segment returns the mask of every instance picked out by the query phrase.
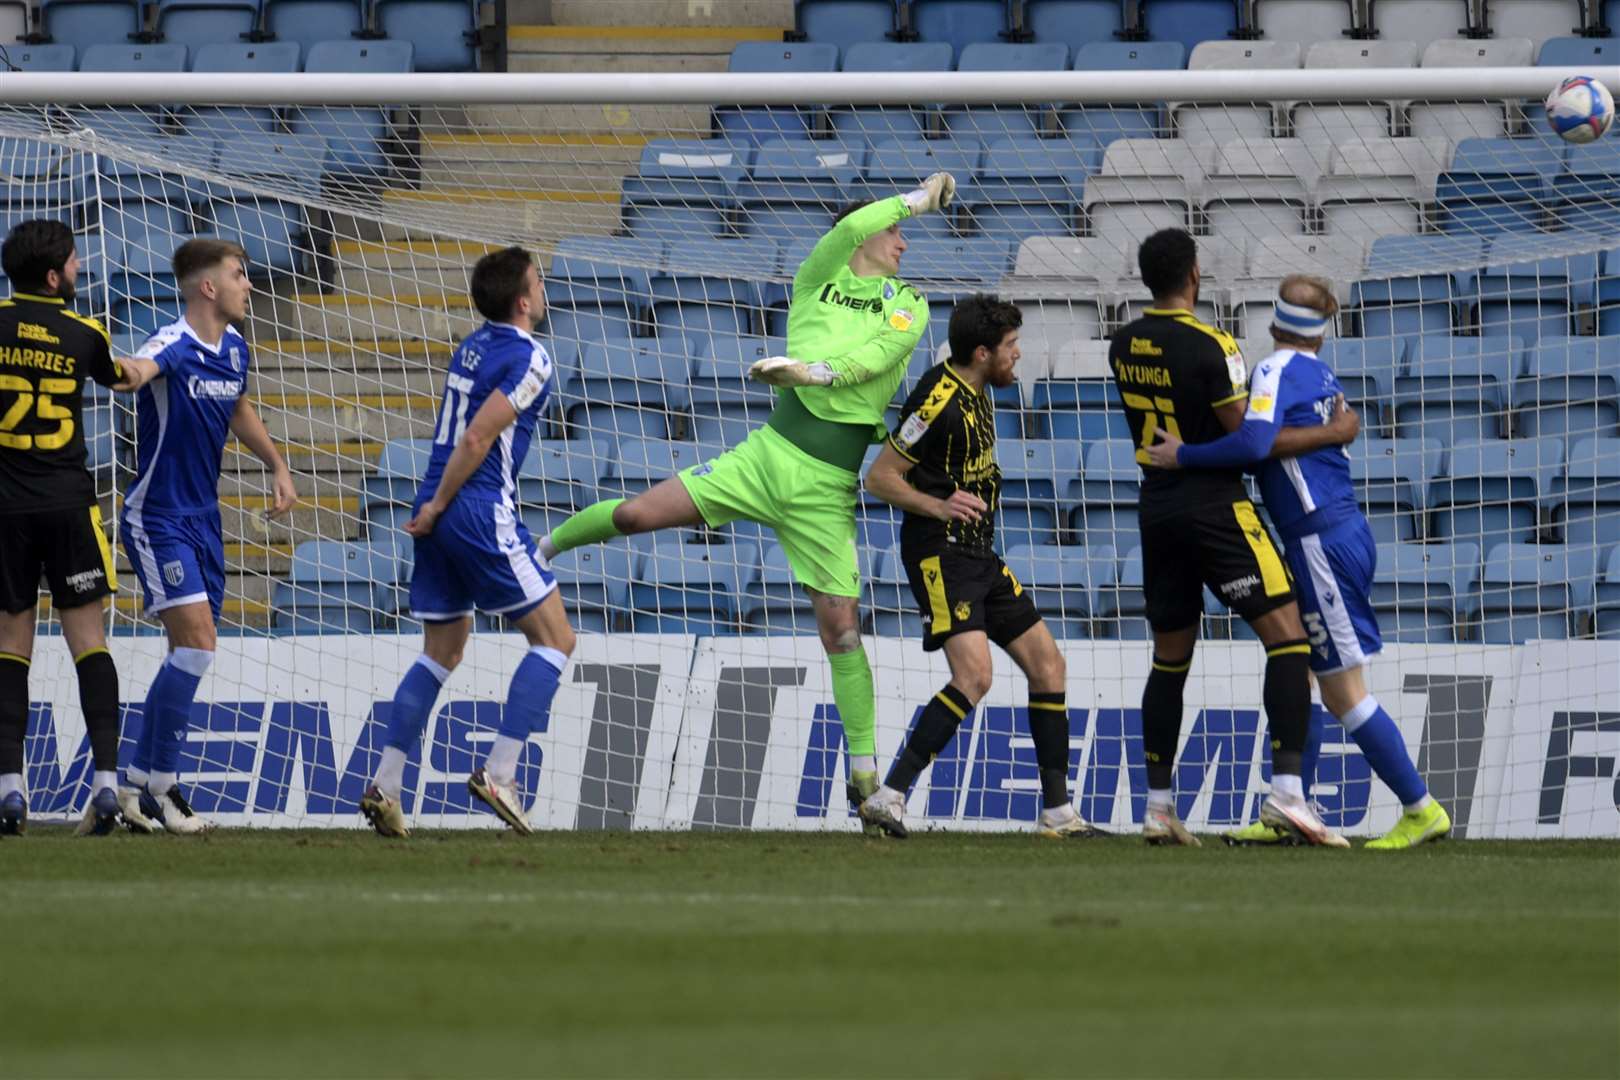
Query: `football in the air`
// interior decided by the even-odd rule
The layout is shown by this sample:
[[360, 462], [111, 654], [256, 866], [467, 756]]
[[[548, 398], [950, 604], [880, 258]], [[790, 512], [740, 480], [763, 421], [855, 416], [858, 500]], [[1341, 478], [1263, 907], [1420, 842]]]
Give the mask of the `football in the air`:
[[1566, 141], [1578, 144], [1589, 143], [1601, 137], [1610, 128], [1614, 114], [1614, 101], [1610, 92], [1601, 82], [1590, 76], [1574, 76], [1563, 81], [1551, 92], [1545, 103], [1548, 122], [1553, 131]]

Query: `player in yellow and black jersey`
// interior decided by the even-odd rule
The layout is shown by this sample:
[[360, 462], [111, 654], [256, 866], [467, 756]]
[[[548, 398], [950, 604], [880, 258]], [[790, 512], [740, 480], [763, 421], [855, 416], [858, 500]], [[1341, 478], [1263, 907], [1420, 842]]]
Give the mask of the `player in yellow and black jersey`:
[[1197, 844], [1177, 816], [1172, 785], [1186, 683], [1198, 634], [1205, 584], [1254, 629], [1268, 651], [1263, 696], [1272, 738], [1273, 790], [1262, 805], [1261, 818], [1305, 842], [1346, 847], [1346, 842], [1328, 831], [1303, 797], [1300, 773], [1310, 714], [1309, 647], [1286, 570], [1244, 487], [1240, 469], [1158, 469], [1147, 451], [1167, 431], [1188, 444], [1210, 443], [1239, 428], [1247, 406], [1247, 370], [1233, 338], [1194, 317], [1201, 278], [1194, 239], [1181, 229], [1167, 229], [1149, 236], [1138, 249], [1139, 268], [1155, 304], [1113, 336], [1109, 354], [1116, 390], [1126, 411], [1143, 470], [1139, 517], [1145, 609], [1154, 640], [1152, 667], [1143, 696], [1142, 717], [1149, 795], [1143, 834], [1150, 843]]
[[903, 819], [906, 796], [922, 769], [947, 745], [959, 724], [988, 691], [991, 680], [990, 641], [1005, 649], [1030, 679], [1029, 714], [1042, 785], [1041, 832], [1059, 836], [1096, 835], [1070, 804], [1067, 788], [1069, 726], [1065, 700], [1066, 664], [1032, 599], [994, 550], [995, 514], [1000, 498], [1001, 473], [995, 459], [994, 408], [987, 388], [1013, 385], [1022, 317], [1018, 308], [991, 295], [976, 295], [957, 304], [949, 325], [950, 360], [927, 371], [908, 398], [894, 432], [867, 473], [866, 490], [904, 511], [899, 550], [925, 626], [924, 651], [945, 650], [953, 678], [927, 705], [906, 747], [896, 759], [882, 787], [859, 805], [862, 819], [900, 838], [907, 834]]
[[22, 772], [24, 740], [29, 701], [28, 683], [41, 579], [46, 582], [76, 666], [93, 757], [92, 796], [79, 831], [105, 834], [121, 821], [116, 778], [119, 731], [117, 672], [105, 643], [103, 600], [116, 589], [114, 564], [87, 466], [82, 414], [86, 379], [111, 387], [121, 377], [105, 330], [98, 321], [78, 315], [68, 306], [74, 299], [79, 262], [69, 226], [55, 220], [30, 220], [17, 224], [5, 238], [0, 257], [13, 294], [0, 303], [0, 834], [18, 834], [26, 828], [27, 806]]

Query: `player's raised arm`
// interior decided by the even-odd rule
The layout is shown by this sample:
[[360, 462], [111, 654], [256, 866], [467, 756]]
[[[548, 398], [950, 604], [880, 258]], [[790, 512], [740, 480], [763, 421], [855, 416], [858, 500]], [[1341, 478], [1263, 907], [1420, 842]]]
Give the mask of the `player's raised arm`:
[[272, 472], [273, 505], [269, 512], [270, 518], [279, 518], [291, 511], [297, 501], [296, 488], [289, 468], [275, 446], [273, 441], [250, 399], [244, 395], [238, 399], [230, 424], [231, 433]]
[[871, 236], [893, 227], [906, 218], [948, 207], [955, 195], [955, 180], [949, 173], [942, 172], [929, 175], [915, 191], [879, 200], [841, 218], [820, 240], [795, 273], [794, 289], [812, 286], [833, 279], [850, 261], [852, 255]]

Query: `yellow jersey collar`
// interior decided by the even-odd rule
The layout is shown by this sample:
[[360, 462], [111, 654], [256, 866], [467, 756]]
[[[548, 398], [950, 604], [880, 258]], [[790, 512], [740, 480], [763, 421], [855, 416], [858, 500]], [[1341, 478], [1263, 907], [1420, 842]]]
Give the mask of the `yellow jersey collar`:
[[13, 292], [12, 300], [28, 301], [32, 302], [65, 306], [65, 301], [60, 297], [52, 297], [20, 292]]

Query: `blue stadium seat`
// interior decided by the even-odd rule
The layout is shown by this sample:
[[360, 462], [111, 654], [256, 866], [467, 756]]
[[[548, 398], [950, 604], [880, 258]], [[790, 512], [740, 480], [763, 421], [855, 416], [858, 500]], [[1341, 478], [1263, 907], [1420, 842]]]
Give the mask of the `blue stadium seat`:
[[1189, 53], [1200, 42], [1208, 40], [1225, 41], [1238, 26], [1237, 7], [1231, 0], [1143, 0], [1142, 19], [1149, 40], [1180, 42]]
[[1595, 560], [1591, 551], [1575, 553], [1563, 545], [1502, 543], [1489, 550], [1481, 578], [1477, 610], [1480, 640], [1488, 644], [1520, 644], [1532, 640], [1559, 640], [1570, 636], [1582, 596], [1590, 597]]
[[1381, 543], [1417, 540], [1419, 536], [1419, 522], [1426, 507], [1429, 483], [1442, 472], [1444, 448], [1437, 440], [1361, 438], [1351, 445], [1351, 478], [1356, 487], [1358, 500], [1369, 520], [1374, 536]]
[[1123, 28], [1123, 6], [1119, 0], [1024, 0], [1024, 28], [1033, 34], [1036, 42], [1057, 42], [1066, 45], [1073, 55], [1088, 44], [1116, 44], [1116, 32]]
[[813, 608], [808, 594], [794, 577], [784, 550], [779, 544], [771, 543], [765, 550], [759, 578], [741, 604], [744, 632], [807, 635], [817, 634], [817, 626]]
[[650, 282], [654, 330], [660, 336], [670, 333], [687, 335], [750, 335], [758, 330], [763, 319], [764, 298], [761, 284], [781, 274], [780, 244], [767, 238], [710, 239], [688, 238], [672, 247], [680, 256]]
[[1068, 139], [1045, 139], [1029, 137], [991, 139], [986, 145], [978, 180], [959, 191], [958, 197], [977, 231], [998, 236], [1058, 236], [1077, 233], [1079, 211], [1083, 200], [1085, 179], [1100, 169], [1103, 150], [1095, 138], [1075, 136]]
[[418, 72], [455, 72], [476, 70], [477, 5], [469, 0], [373, 0], [373, 16], [378, 30], [390, 39], [408, 42], [413, 46], [414, 70]]
[[1006, 546], [1055, 544], [1059, 538], [1059, 499], [1079, 472], [1078, 451], [1070, 444], [1057, 444], [1050, 440], [1028, 440], [1011, 438], [998, 440], [996, 456], [1002, 475], [1002, 495], [999, 505], [999, 530]]
[[519, 501], [527, 505], [581, 509], [596, 500], [598, 480], [616, 454], [616, 444], [613, 439], [602, 436], [570, 440], [537, 440], [532, 443], [517, 475], [517, 494]]
[[782, 339], [714, 335], [699, 347], [693, 365], [690, 391], [694, 438], [705, 449], [734, 446], [753, 429], [766, 420], [776, 403], [775, 389], [747, 378], [747, 369], [753, 362], [770, 356], [786, 354], [786, 343]]
[[870, 615], [870, 633], [882, 636], [920, 639], [924, 629], [916, 601], [910, 589], [899, 547], [895, 545], [873, 556], [863, 570], [867, 585]]
[[376, 545], [366, 542], [304, 541], [294, 551], [288, 580], [276, 583], [272, 597], [273, 626], [285, 633], [368, 633], [392, 629], [392, 620], [384, 613], [397, 610], [393, 587], [400, 578], [400, 563], [392, 543]]
[[1135, 456], [1135, 445], [1127, 438], [1102, 438], [1086, 444], [1085, 459], [1078, 481], [1070, 483], [1065, 498], [1072, 506], [1068, 514], [1067, 526], [1071, 537], [1088, 546], [1105, 544], [1123, 551], [1136, 543], [1137, 517], [1141, 472]]
[[1594, 636], [1600, 640], [1620, 640], [1620, 547], [1616, 547], [1610, 554], [1603, 575], [1596, 585], [1593, 624]]
[[[80, 48], [80, 70], [84, 72], [117, 73], [178, 73], [186, 70], [187, 48], [181, 44], [122, 44], [102, 43]], [[154, 106], [93, 106], [73, 108], [73, 115], [85, 125], [119, 138], [154, 138], [160, 136], [164, 109]]]
[[1511, 334], [1533, 343], [1543, 336], [1563, 336], [1572, 333], [1574, 313], [1594, 306], [1599, 257], [1597, 253], [1525, 259], [1525, 248], [1533, 244], [1542, 252], [1545, 248], [1532, 239], [1515, 233], [1495, 237], [1487, 251], [1487, 263], [1477, 276], [1480, 334]]
[[1548, 207], [1557, 194], [1556, 179], [1563, 168], [1564, 146], [1537, 139], [1471, 138], [1459, 142], [1449, 167], [1438, 179], [1436, 191], [1442, 231], [1453, 234], [1492, 235], [1505, 232], [1534, 232], [1540, 227]]
[[965, 49], [973, 44], [998, 41], [1008, 26], [1008, 0], [912, 0], [910, 9], [911, 27], [919, 40], [927, 42], [944, 42], [951, 45], [954, 56], [960, 57]]
[[32, 72], [69, 72], [76, 69], [76, 49], [72, 43], [62, 42], [51, 44], [27, 44], [8, 47], [8, 53], [11, 64], [18, 70]]
[[1568, 147], [1565, 152], [1565, 174], [1556, 178], [1554, 194], [1558, 197], [1551, 207], [1555, 228], [1610, 234], [1620, 231], [1620, 210], [1615, 209], [1620, 201], [1620, 144], [1611, 138], [1603, 138], [1593, 143]]
[[[863, 146], [845, 143], [779, 139], [762, 142], [748, 178], [740, 185], [738, 194], [742, 234], [807, 245], [804, 251], [831, 227], [835, 211], [856, 197], [857, 185], [867, 155]], [[796, 269], [796, 261], [786, 267]]]
[[[1073, 134], [1090, 134], [1105, 146], [1118, 138], [1155, 139], [1167, 133], [1167, 118], [1163, 104], [1141, 105], [1122, 103], [1116, 105], [1069, 108], [1059, 111], [1059, 124]], [[1151, 42], [1095, 41], [1078, 46], [1074, 54], [1073, 69], [1077, 71], [1126, 71], [1181, 70], [1187, 66], [1187, 48], [1179, 42], [1167, 41]]]
[[[387, 113], [381, 108], [308, 107], [298, 110], [297, 133], [317, 135], [328, 142], [328, 164], [334, 173], [365, 177], [386, 172], [388, 165], [383, 143], [395, 133]], [[413, 51], [410, 42], [375, 40], [330, 40], [313, 43], [305, 52], [304, 69], [306, 73], [351, 73], [374, 74], [407, 73], [413, 70]]]
[[[984, 147], [978, 139], [969, 137], [929, 140], [894, 137], [874, 139], [864, 172], [865, 179], [874, 191], [909, 190], [922, 178], [939, 171], [951, 172], [961, 186], [976, 174]], [[946, 211], [907, 219], [902, 227], [909, 240], [924, 236], [948, 237], [953, 234], [957, 211], [953, 208]]]
[[1573, 67], [1620, 64], [1620, 38], [1554, 37], [1543, 42], [1536, 60], [1536, 66]]
[[560, 340], [583, 342], [627, 339], [643, 332], [651, 317], [646, 305], [651, 292], [651, 276], [664, 262], [667, 250], [663, 241], [634, 238], [594, 237], [569, 237], [560, 242], [546, 281], [548, 308], [546, 320], [547, 333]]
[[[832, 72], [838, 70], [838, 46], [824, 43], [793, 43], [746, 41], [738, 44], [730, 56], [728, 71], [738, 73], [782, 74]], [[823, 108], [807, 107], [725, 107], [715, 110], [720, 130], [733, 139], [760, 142], [779, 137], [805, 138], [821, 127]]]
[[649, 141], [642, 153], [637, 174], [624, 179], [622, 189], [623, 223], [626, 231], [636, 237], [673, 240], [721, 234], [726, 230], [728, 213], [734, 203], [736, 186], [743, 178], [752, 159], [752, 147], [715, 140], [658, 140]]
[[128, 44], [131, 36], [142, 30], [141, 6], [134, 0], [41, 0], [39, 7], [41, 30], [53, 43], [72, 46], [81, 57], [89, 47], [99, 44]]
[[1572, 549], [1596, 550], [1620, 543], [1620, 438], [1583, 438], [1569, 447], [1565, 478], [1554, 484], [1555, 501], [1554, 514], [1556, 525], [1566, 544]]
[[1475, 543], [1437, 544], [1379, 543], [1377, 554], [1377, 565], [1370, 594], [1383, 640], [1393, 643], [1450, 643], [1461, 639], [1459, 628], [1466, 611], [1471, 610], [1479, 572], [1479, 548]]
[[899, 541], [904, 515], [900, 510], [886, 504], [871, 505], [867, 504], [857, 508], [857, 536], [859, 545], [874, 554], [886, 550]]
[[896, 0], [795, 0], [796, 27], [810, 42], [832, 44], [846, 59], [845, 70], [849, 70], [848, 59], [852, 50], [865, 44], [882, 43], [895, 31]]
[[755, 543], [707, 544], [683, 543], [679, 537], [660, 537], [647, 555], [639, 573], [632, 580], [630, 595], [634, 631], [707, 635], [736, 633], [742, 599], [756, 590], [760, 574], [760, 550]]
[[1142, 553], [1136, 537], [1131, 537], [1128, 541], [1133, 544], [1119, 564], [1117, 580], [1113, 589], [1100, 592], [1093, 600], [1093, 610], [1099, 637], [1108, 639], [1147, 640], [1152, 636], [1145, 617], [1145, 603], [1143, 587]]
[[[299, 47], [293, 42], [269, 42], [255, 43], [217, 40], [192, 45], [191, 71], [203, 73], [237, 73], [247, 76], [272, 73], [296, 73], [299, 69]], [[273, 108], [233, 106], [190, 106], [183, 111], [181, 117], [187, 131], [235, 141], [249, 137], [255, 130], [268, 133], [277, 130], [277, 119]], [[233, 145], [233, 163], [236, 156]]]
[[[0, 184], [25, 186], [27, 199], [13, 199], [11, 209], [0, 211], [9, 215], [13, 221], [25, 219], [17, 216], [37, 208], [61, 207], [62, 220], [72, 223], [73, 204], [84, 198], [85, 172], [95, 164], [87, 155], [71, 152], [64, 148], [35, 139], [16, 136], [0, 137]], [[40, 45], [40, 49], [57, 47]]]
[[912, 239], [908, 250], [902, 258], [901, 275], [920, 289], [930, 300], [930, 322], [939, 317], [940, 308], [934, 303], [936, 295], [942, 300], [952, 300], [994, 286], [1010, 269], [1018, 242], [1010, 238], [989, 236], [967, 237], [943, 237], [924, 235]]
[[1539, 506], [1552, 492], [1555, 478], [1563, 476], [1565, 444], [1557, 437], [1536, 439], [1496, 440], [1451, 446], [1445, 475], [1431, 480], [1427, 502], [1430, 513], [1429, 537], [1440, 540], [1468, 540], [1488, 548], [1501, 541], [1529, 543], [1537, 539]]
[[262, 272], [292, 274], [304, 270], [314, 255], [304, 209], [299, 203], [258, 197], [245, 192], [227, 199], [217, 199], [209, 204], [209, 211], [216, 235], [240, 243], [247, 252], [250, 274], [257, 276]]
[[157, 0], [157, 30], [164, 41], [179, 43], [194, 51], [210, 43], [237, 42], [254, 30], [259, 18], [259, 0]]
[[572, 622], [580, 631], [602, 633], [628, 631], [631, 625], [629, 593], [631, 580], [641, 554], [627, 539], [619, 539], [607, 543], [583, 546], [560, 554], [551, 560], [559, 585], [559, 590]]
[[262, 15], [263, 29], [277, 40], [297, 44], [301, 58], [307, 58], [316, 43], [328, 41], [348, 41], [357, 33], [365, 29], [365, 0], [262, 0]]
[[1359, 313], [1363, 337], [1378, 338], [1434, 332], [1449, 335], [1456, 321], [1456, 304], [1475, 293], [1471, 271], [1453, 273], [1456, 267], [1476, 267], [1485, 263], [1486, 239], [1478, 236], [1382, 236], [1374, 240], [1369, 252], [1365, 277], [1352, 287], [1350, 308]]
[[592, 435], [609, 435], [634, 439], [664, 439], [682, 435], [690, 405], [686, 377], [690, 361], [686, 339], [671, 335], [657, 339], [623, 339], [589, 343], [581, 349], [580, 377], [574, 381], [566, 411], [568, 426]]
[[1528, 376], [1515, 382], [1512, 401], [1517, 430], [1521, 435], [1570, 437], [1582, 435], [1605, 437], [1620, 436], [1620, 337], [1545, 337], [1530, 351]]
[[[863, 107], [835, 110], [831, 116], [836, 137], [847, 140], [875, 139], [893, 135], [919, 137], [929, 133], [941, 123], [937, 106], [915, 104], [910, 107], [893, 106]], [[952, 69], [953, 59], [951, 47], [943, 42], [924, 43], [868, 42], [853, 45], [846, 51], [842, 70], [847, 73], [874, 72], [945, 72]]]
[[[391, 439], [382, 449], [373, 472], [365, 477], [362, 484], [361, 513], [366, 525], [366, 534], [371, 537], [386, 535], [410, 516], [408, 510], [414, 499], [431, 457], [432, 443], [430, 439]], [[391, 511], [402, 508], [406, 511], [403, 515]]]
[[1445, 335], [1426, 335], [1416, 339], [1408, 374], [1396, 378], [1393, 399], [1395, 428], [1398, 436], [1437, 439], [1446, 445], [1507, 436], [1507, 411], [1513, 380], [1524, 372], [1524, 342], [1518, 337], [1461, 337]]
[[1383, 412], [1392, 394], [1395, 377], [1405, 374], [1408, 339], [1401, 337], [1378, 338], [1328, 338], [1323, 344], [1317, 355], [1332, 370], [1344, 389], [1347, 400], [1375, 424], [1384, 422]]
[[1600, 274], [1597, 286], [1597, 321], [1596, 332], [1600, 335], [1620, 335], [1620, 248], [1615, 248], [1602, 253]]
[[1061, 640], [1081, 640], [1093, 637], [1092, 620], [1104, 605], [1104, 597], [1115, 589], [1118, 571], [1115, 548], [1106, 546], [1077, 548], [1020, 544], [1008, 547], [1004, 560], [1014, 579], [1031, 594], [1038, 610], [1055, 637]]
[[599, 494], [603, 498], [634, 494], [699, 462], [702, 450], [692, 443], [664, 440], [631, 438], [619, 440], [617, 457], [609, 462], [599, 481]]
[[[1025, 107], [1000, 105], [947, 108], [944, 117], [947, 128], [956, 136], [971, 135], [986, 139], [1008, 136], [1034, 135], [1055, 124], [1051, 106]], [[1068, 68], [1068, 47], [1061, 43], [1002, 43], [978, 42], [961, 49], [957, 70], [967, 72], [1016, 71], [1021, 72], [1062, 71]]]
[[1063, 380], [1038, 380], [1034, 385], [1031, 408], [1037, 415], [1044, 415], [1047, 430], [1051, 438], [1061, 440], [1079, 440], [1088, 445], [1097, 440], [1116, 438], [1128, 440], [1132, 437], [1128, 422], [1109, 381], [1093, 379]]

